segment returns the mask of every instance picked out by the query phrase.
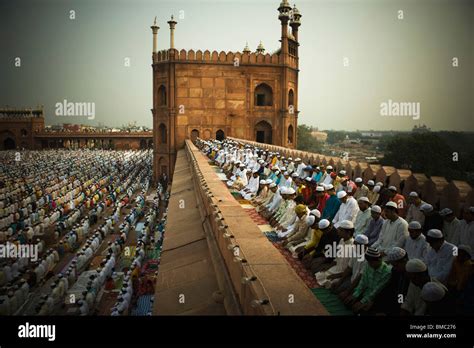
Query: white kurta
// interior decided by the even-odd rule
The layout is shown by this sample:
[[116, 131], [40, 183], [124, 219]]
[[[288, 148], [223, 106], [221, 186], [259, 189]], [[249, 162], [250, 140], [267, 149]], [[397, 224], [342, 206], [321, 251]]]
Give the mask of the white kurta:
[[346, 202], [341, 204], [340, 207], [333, 220], [334, 228], [338, 228], [340, 224], [343, 220], [348, 220], [353, 222], [354, 223], [356, 219], [358, 213], [360, 209], [357, 202], [353, 197], [349, 197], [346, 201]]

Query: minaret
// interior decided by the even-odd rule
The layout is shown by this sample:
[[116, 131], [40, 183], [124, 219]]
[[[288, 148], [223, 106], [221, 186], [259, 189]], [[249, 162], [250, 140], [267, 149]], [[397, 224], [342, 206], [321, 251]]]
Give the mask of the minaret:
[[288, 3], [288, 0], [283, 0], [280, 5], [278, 9], [279, 13], [279, 19], [281, 23], [281, 55], [283, 64], [287, 64], [288, 56], [288, 22], [290, 18], [290, 13], [291, 7]]
[[174, 49], [175, 48], [174, 43], [174, 35], [175, 25], [178, 23], [174, 20], [174, 16], [172, 14], [171, 16], [171, 20], [167, 22], [169, 24], [170, 28], [170, 49]]
[[294, 37], [296, 42], [298, 42], [298, 29], [301, 24], [301, 18], [302, 16], [299, 11], [296, 7], [296, 5], [294, 5], [292, 12], [292, 18], [290, 22], [290, 25], [292, 29], [293, 38]]
[[256, 53], [259, 54], [263, 54], [265, 53], [265, 49], [261, 41], [260, 42], [256, 50]]
[[249, 46], [248, 47], [248, 42], [246, 42], [246, 44], [243, 50], [243, 54], [244, 53], [250, 54], [251, 52]]
[[157, 24], [157, 19], [155, 15], [154, 23], [150, 28], [152, 29], [153, 35], [153, 53], [157, 53], [158, 52], [157, 47], [157, 38], [158, 30], [160, 29], [158, 25]]

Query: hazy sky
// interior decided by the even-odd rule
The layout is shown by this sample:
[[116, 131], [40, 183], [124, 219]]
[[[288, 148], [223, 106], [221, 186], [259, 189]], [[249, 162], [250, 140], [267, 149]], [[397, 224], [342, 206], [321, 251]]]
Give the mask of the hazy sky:
[[[47, 125], [65, 122], [117, 126], [136, 120], [139, 125], [151, 126], [152, 88], [151, 52], [152, 36], [150, 27], [156, 14], [160, 28], [158, 40], [159, 49], [169, 48], [169, 28], [167, 22], [173, 12], [178, 22], [175, 37], [176, 48], [228, 51], [241, 51], [247, 40], [252, 51], [262, 41], [268, 53], [279, 48], [280, 28], [277, 10], [280, 0], [191, 0], [181, 1], [137, 0], [0, 0], [0, 106], [29, 107], [44, 103]], [[422, 122], [435, 130], [474, 130], [474, 0], [305, 0], [296, 3], [303, 16], [299, 34], [300, 44], [299, 122], [325, 129], [394, 129], [407, 130]], [[95, 102], [96, 116], [93, 121], [83, 117], [60, 117], [55, 115], [55, 104], [64, 100], [75, 102]], [[420, 107], [420, 118], [381, 116], [380, 105], [390, 100], [397, 102], [413, 102]], [[21, 67], [14, 67], [16, 57], [21, 57]], [[453, 56], [458, 58], [459, 67], [452, 67]], [[131, 67], [124, 67], [125, 58], [130, 58]], [[70, 19], [70, 9], [75, 11], [75, 20]], [[403, 10], [403, 19], [398, 19], [399, 10]]]

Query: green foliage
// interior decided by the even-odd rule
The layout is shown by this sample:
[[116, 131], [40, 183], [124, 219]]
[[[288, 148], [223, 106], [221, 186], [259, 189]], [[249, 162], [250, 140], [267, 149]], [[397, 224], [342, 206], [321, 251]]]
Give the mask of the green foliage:
[[314, 137], [312, 135], [313, 128], [304, 124], [299, 124], [297, 130], [297, 149], [299, 150], [317, 153], [321, 153], [322, 147], [321, 143]]
[[346, 132], [342, 131], [328, 131], [328, 136], [326, 140], [327, 143], [329, 144], [333, 144], [338, 143], [344, 140], [346, 136]]
[[[382, 165], [390, 165], [401, 169], [406, 168], [418, 173], [424, 173], [430, 176], [443, 176], [447, 179], [466, 180], [471, 181], [470, 174], [473, 170], [474, 151], [464, 146], [460, 146], [458, 141], [457, 147], [466, 149], [466, 152], [462, 153], [456, 148], [455, 150], [439, 133], [429, 132], [424, 133], [417, 133], [399, 134], [389, 138], [384, 141], [384, 145], [385, 155], [382, 161]], [[455, 151], [459, 153], [459, 161], [453, 160]]]

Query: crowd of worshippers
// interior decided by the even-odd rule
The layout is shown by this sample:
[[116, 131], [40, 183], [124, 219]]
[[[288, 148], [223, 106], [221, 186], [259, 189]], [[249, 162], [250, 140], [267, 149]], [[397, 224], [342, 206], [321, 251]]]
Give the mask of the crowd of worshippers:
[[473, 270], [474, 244], [474, 206], [466, 207], [463, 211], [463, 219], [459, 219], [450, 208], [445, 208], [439, 211], [434, 206], [423, 201], [419, 193], [413, 191], [405, 198], [394, 185], [386, 187], [384, 183], [356, 178], [353, 182], [343, 169], [336, 174], [331, 165], [306, 165], [300, 158], [286, 158], [278, 153], [230, 140], [219, 141], [215, 140], [207, 141], [198, 139], [197, 146], [226, 174], [228, 187], [250, 202], [262, 216], [268, 220], [274, 231], [268, 234], [269, 239], [282, 245], [309, 270], [313, 273], [319, 286], [331, 289], [354, 313], [363, 314], [409, 315], [474, 314], [474, 274]]
[[[151, 179], [152, 151], [95, 151], [83, 150], [75, 151], [56, 150], [52, 151], [22, 151], [20, 159], [12, 150], [0, 153], [0, 244], [19, 246], [30, 245], [35, 247], [39, 254], [36, 260], [30, 257], [0, 258], [0, 315], [13, 315], [25, 310], [25, 305], [28, 300], [35, 302], [34, 314], [51, 314], [63, 299], [67, 291], [86, 267], [104, 239], [118, 224], [121, 211], [135, 192], [146, 192]], [[110, 247], [114, 253], [108, 255], [104, 260], [99, 280], [105, 277], [113, 264], [113, 255], [120, 247], [120, 238]], [[53, 271], [66, 253], [76, 253], [71, 262], [57, 275]], [[30, 299], [33, 291], [44, 287], [48, 288], [39, 299]], [[121, 239], [127, 232], [127, 217], [124, 224], [120, 225]], [[104, 216], [105, 211], [109, 206], [112, 212], [109, 216]], [[101, 218], [105, 220], [98, 226], [94, 226]]]

